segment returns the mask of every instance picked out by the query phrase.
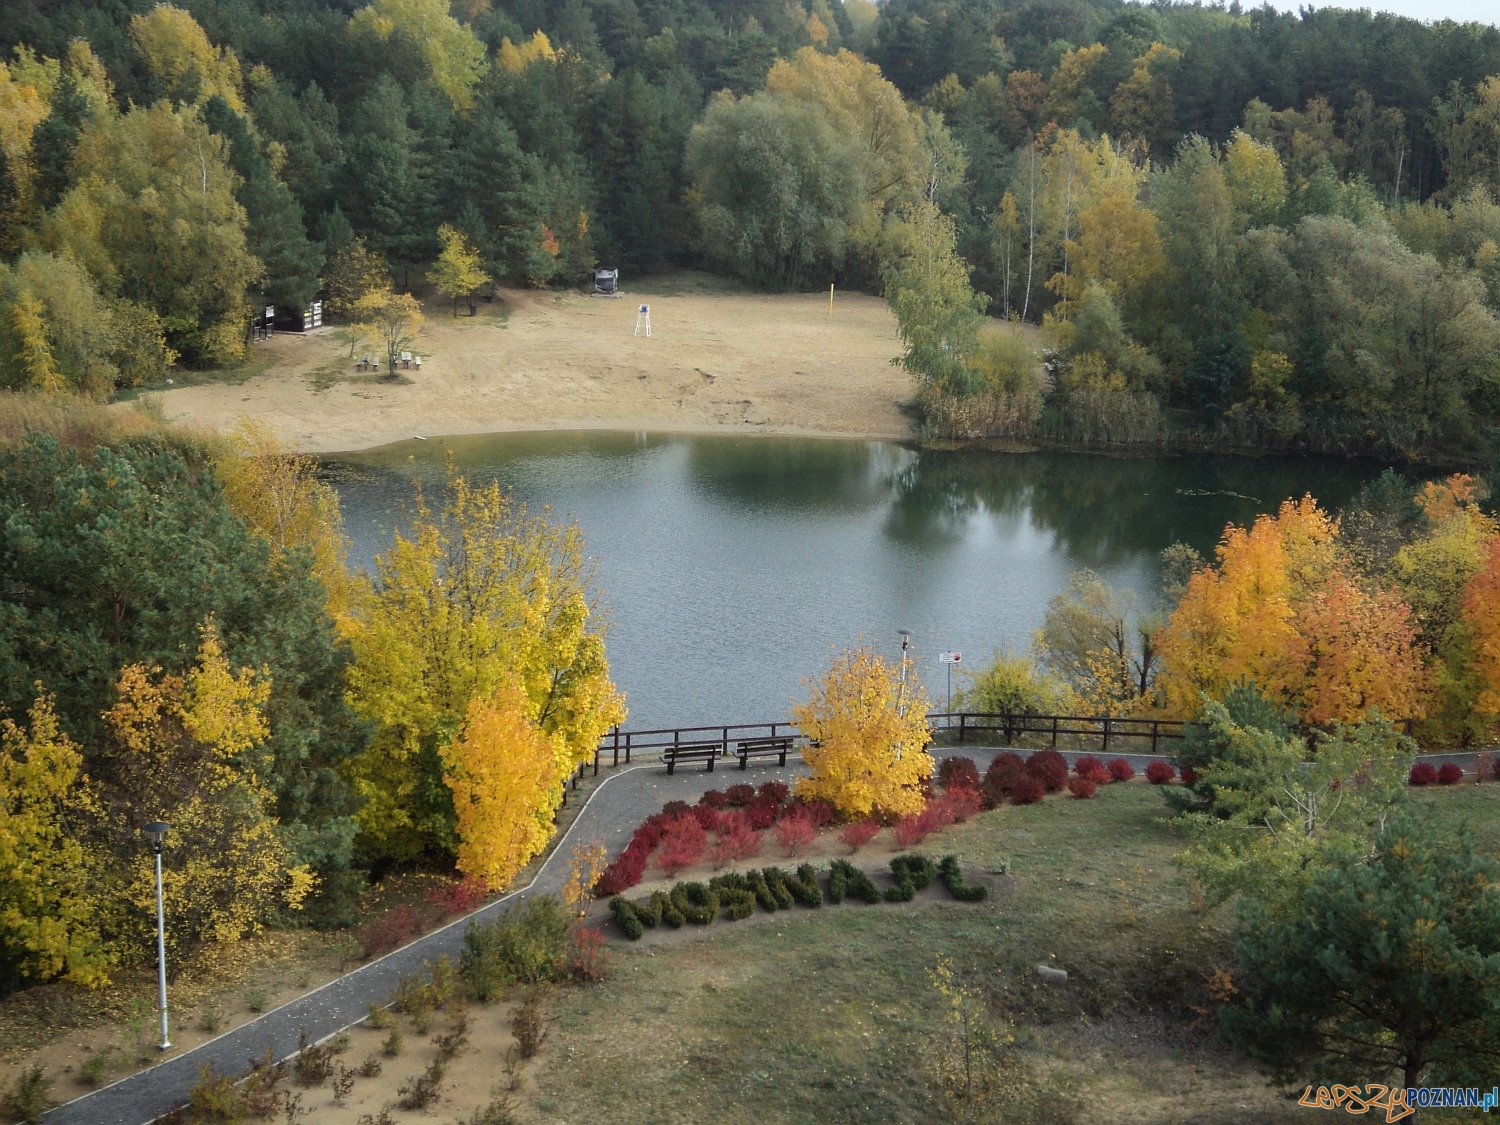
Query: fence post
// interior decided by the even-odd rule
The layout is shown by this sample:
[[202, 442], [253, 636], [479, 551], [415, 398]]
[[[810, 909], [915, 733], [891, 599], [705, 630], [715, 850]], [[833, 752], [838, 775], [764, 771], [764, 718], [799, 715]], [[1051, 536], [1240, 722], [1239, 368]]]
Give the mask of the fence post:
[[1158, 751], [1159, 723], [1157, 720], [1152, 720], [1151, 750], [1152, 756], [1156, 755]]
[[1106, 755], [1109, 749], [1110, 731], [1111, 721], [1110, 717], [1105, 716], [1103, 720], [1103, 739], [1101, 753]]
[[1059, 717], [1055, 715], [1051, 717], [1051, 748], [1055, 750], [1057, 746], [1059, 734]]
[[619, 764], [620, 737], [621, 731], [619, 725], [616, 724], [613, 731], [613, 758], [612, 765], [617, 768]]
[[1013, 730], [1013, 716], [1007, 711], [1003, 716], [1003, 741], [1005, 746], [1009, 747], [1014, 739]]

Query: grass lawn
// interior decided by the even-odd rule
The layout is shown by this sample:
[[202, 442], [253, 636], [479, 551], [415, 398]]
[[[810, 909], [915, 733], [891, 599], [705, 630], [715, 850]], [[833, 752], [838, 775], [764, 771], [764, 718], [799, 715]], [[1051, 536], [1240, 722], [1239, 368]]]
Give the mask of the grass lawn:
[[[1225, 912], [1202, 913], [1172, 860], [1182, 842], [1161, 820], [1164, 805], [1154, 787], [1139, 782], [1103, 788], [1093, 801], [1053, 796], [1040, 804], [981, 815], [932, 839], [923, 852], [958, 854], [970, 879], [1009, 866], [987, 902], [965, 906], [940, 896], [906, 906], [853, 904], [754, 916], [754, 921], [715, 924], [662, 943], [617, 944], [609, 981], [559, 995], [557, 1033], [537, 1082], [542, 1120], [877, 1122], [945, 1120], [927, 1077], [948, 1038], [941, 999], [927, 976], [939, 953], [951, 959], [956, 975], [986, 992], [992, 1013], [1013, 1028], [1042, 1101], [1024, 1114], [1028, 1120], [1184, 1121], [1305, 1120], [1308, 1113], [1217, 1041], [1204, 980], [1213, 966], [1230, 964]], [[1467, 817], [1490, 842], [1500, 841], [1500, 784], [1410, 792], [1446, 820]], [[1039, 962], [1068, 970], [1066, 985], [1046, 985], [1034, 970]], [[1018, 1120], [999, 1103], [983, 1110], [975, 1120]]]

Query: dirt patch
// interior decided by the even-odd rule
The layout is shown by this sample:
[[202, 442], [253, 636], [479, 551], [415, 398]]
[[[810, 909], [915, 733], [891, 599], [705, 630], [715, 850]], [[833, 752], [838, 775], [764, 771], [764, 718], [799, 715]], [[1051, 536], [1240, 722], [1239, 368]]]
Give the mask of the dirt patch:
[[[728, 290], [724, 284], [689, 273], [652, 286], [651, 295], [625, 293], [623, 300], [593, 299], [581, 294], [505, 290], [474, 317], [453, 317], [446, 301], [428, 303], [417, 367], [401, 367], [399, 384], [357, 369], [347, 331], [327, 328], [305, 335], [283, 334], [253, 346], [252, 361], [259, 373], [237, 385], [214, 383], [151, 392], [169, 421], [216, 430], [229, 429], [243, 416], [265, 424], [289, 447], [306, 452], [346, 452], [419, 436], [545, 429], [593, 429], [800, 434], [900, 439], [912, 432], [903, 407], [913, 397], [910, 377], [890, 361], [900, 351], [894, 318], [883, 299], [861, 294], [836, 294], [831, 317], [827, 294], [768, 295]], [[640, 305], [650, 306], [651, 336], [636, 333]]]

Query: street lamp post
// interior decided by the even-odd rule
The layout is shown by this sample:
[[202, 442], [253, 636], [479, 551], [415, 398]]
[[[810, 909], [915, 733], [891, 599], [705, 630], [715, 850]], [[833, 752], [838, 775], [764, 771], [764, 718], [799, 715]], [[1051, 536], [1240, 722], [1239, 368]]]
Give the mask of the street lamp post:
[[908, 653], [912, 634], [910, 630], [904, 629], [899, 629], [898, 634], [901, 638], [901, 653], [900, 678], [898, 696], [898, 714], [904, 716], [905, 710], [905, 696], [908, 668]]
[[145, 826], [144, 831], [151, 836], [155, 862], [157, 923], [158, 981], [158, 995], [160, 1018], [160, 1038], [159, 1049], [164, 1051], [170, 1048], [165, 959], [162, 857], [164, 837], [171, 825], [158, 821]]

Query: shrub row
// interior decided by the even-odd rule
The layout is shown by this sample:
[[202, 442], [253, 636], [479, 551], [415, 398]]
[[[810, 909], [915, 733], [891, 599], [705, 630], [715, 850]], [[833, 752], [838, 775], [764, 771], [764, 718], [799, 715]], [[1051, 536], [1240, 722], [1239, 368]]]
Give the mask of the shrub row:
[[936, 866], [924, 856], [913, 854], [894, 857], [890, 863], [895, 881], [894, 885], [886, 890], [884, 897], [887, 902], [909, 902], [918, 891], [929, 885], [936, 874]]
[[960, 902], [977, 902], [986, 899], [987, 890], [984, 886], [965, 883], [956, 857], [948, 854], [938, 864], [937, 873], [952, 897]]
[[[1465, 770], [1454, 762], [1445, 762], [1438, 768], [1427, 762], [1417, 762], [1412, 767], [1408, 780], [1409, 784], [1415, 786], [1424, 786], [1436, 783], [1446, 785], [1454, 784], [1462, 780]], [[1497, 770], [1497, 777], [1500, 777], [1500, 770]]]

